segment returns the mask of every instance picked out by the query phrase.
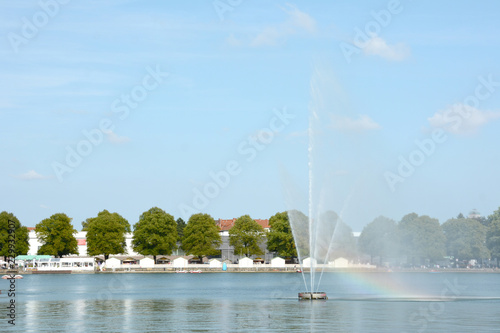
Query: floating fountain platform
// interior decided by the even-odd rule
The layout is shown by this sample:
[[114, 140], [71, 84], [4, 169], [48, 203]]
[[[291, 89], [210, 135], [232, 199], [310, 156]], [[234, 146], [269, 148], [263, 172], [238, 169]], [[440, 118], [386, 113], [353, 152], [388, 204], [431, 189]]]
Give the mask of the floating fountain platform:
[[298, 296], [299, 300], [327, 300], [328, 298], [325, 292], [301, 292], [303, 293], [298, 293]]

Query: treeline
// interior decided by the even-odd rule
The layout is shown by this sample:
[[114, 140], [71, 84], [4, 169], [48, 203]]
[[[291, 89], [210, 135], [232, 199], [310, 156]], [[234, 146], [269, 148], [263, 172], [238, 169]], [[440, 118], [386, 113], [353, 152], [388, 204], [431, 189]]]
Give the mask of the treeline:
[[358, 240], [358, 248], [360, 252], [369, 255], [372, 259], [377, 256], [380, 262], [388, 261], [399, 262], [404, 261], [408, 264], [419, 265], [427, 263], [436, 263], [446, 258], [458, 264], [469, 260], [500, 259], [500, 208], [488, 217], [482, 217], [475, 215], [466, 218], [461, 213], [455, 218], [451, 218], [441, 225], [437, 219], [426, 216], [419, 216], [415, 213], [408, 214], [397, 223], [393, 220], [382, 216], [378, 217], [364, 228]]
[[[82, 231], [86, 231], [87, 251], [88, 256], [103, 255], [105, 259], [114, 254], [126, 254], [127, 250], [126, 241], [126, 234], [133, 232], [132, 247], [134, 251], [140, 254], [153, 256], [155, 261], [157, 255], [171, 255], [178, 247], [187, 253], [198, 257], [219, 255], [222, 241], [216, 221], [208, 214], [195, 214], [190, 217], [187, 223], [181, 218], [175, 220], [173, 216], [159, 208], [154, 207], [140, 215], [138, 222], [133, 225], [133, 231], [128, 221], [116, 212], [111, 213], [106, 210], [99, 212], [96, 217], [89, 218], [82, 222]], [[42, 245], [36, 253], [40, 255], [51, 255], [57, 257], [73, 254], [78, 254], [78, 244], [74, 235], [77, 231], [71, 223], [72, 219], [63, 213], [57, 213], [42, 221], [35, 226], [35, 232]], [[240, 255], [258, 255], [263, 254], [262, 245], [265, 238], [264, 228], [248, 215], [244, 215], [237, 219], [229, 232], [230, 236], [230, 243], [234, 248], [234, 253]], [[29, 247], [29, 240], [28, 231], [13, 214], [4, 211], [0, 213], [0, 255], [6, 257], [12, 254], [8, 249], [7, 238], [9, 233], [15, 233], [16, 242], [15, 255], [27, 254]], [[9, 221], [14, 221], [15, 227], [13, 231], [8, 228]]]
[[[405, 216], [398, 222], [383, 216], [378, 217], [365, 226], [356, 244], [351, 228], [342, 222], [334, 212], [326, 212], [322, 217], [321, 228], [316, 231], [316, 256], [320, 250], [330, 259], [341, 257], [356, 259], [367, 256], [379, 263], [388, 261], [415, 264], [433, 263], [441, 261], [446, 257], [461, 261], [475, 259], [500, 258], [500, 208], [487, 218], [476, 215], [470, 218], [460, 215], [447, 221], [441, 225], [437, 219], [412, 213]], [[127, 220], [117, 213], [105, 210], [82, 222], [82, 230], [87, 232], [87, 254], [91, 256], [102, 255], [107, 259], [109, 255], [126, 253], [125, 234], [133, 232], [132, 249], [139, 254], [154, 256], [171, 254], [180, 247], [184, 252], [198, 257], [219, 255], [222, 241], [216, 221], [208, 214], [193, 214], [186, 223], [181, 217], [177, 219], [159, 208], [154, 207], [140, 215], [138, 222], [131, 226]], [[297, 246], [303, 259], [309, 255], [308, 217], [299, 211], [275, 213], [269, 220], [270, 230], [266, 234], [260, 225], [248, 215], [240, 216], [229, 231], [229, 240], [235, 255], [262, 255], [265, 248], [281, 257], [298, 257]], [[34, 230], [42, 244], [37, 253], [60, 257], [71, 254], [78, 254], [78, 247], [70, 217], [63, 213], [57, 213], [37, 224]], [[29, 249], [28, 231], [13, 214], [5, 212], [0, 212], [0, 256], [9, 256], [8, 239], [9, 232], [15, 232], [15, 255], [26, 254]], [[9, 220], [14, 222], [15, 230], [9, 229]], [[290, 223], [290, 217], [294, 219], [295, 234]]]

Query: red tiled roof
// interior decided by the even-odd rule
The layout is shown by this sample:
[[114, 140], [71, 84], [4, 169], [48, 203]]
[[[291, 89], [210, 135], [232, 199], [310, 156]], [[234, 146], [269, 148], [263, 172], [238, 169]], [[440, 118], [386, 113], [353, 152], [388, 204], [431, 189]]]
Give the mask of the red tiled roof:
[[[231, 229], [234, 225], [236, 218], [232, 218], [234, 219], [226, 220], [220, 219], [216, 222], [219, 227], [220, 231], [227, 231]], [[266, 229], [270, 228], [268, 219], [255, 219], [255, 221], [265, 229]]]
[[31, 231], [37, 229], [34, 227], [27, 227], [28, 231]]

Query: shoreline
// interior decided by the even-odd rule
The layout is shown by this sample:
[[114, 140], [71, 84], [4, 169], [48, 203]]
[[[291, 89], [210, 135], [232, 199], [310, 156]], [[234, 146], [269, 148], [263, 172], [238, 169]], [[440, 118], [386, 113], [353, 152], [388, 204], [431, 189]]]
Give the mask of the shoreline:
[[[19, 271], [15, 274], [27, 275], [80, 274], [124, 274], [129, 273], [138, 274], [142, 273], [151, 274], [184, 274], [229, 273], [289, 273], [300, 274], [296, 269], [282, 268], [232, 268], [225, 271], [221, 269], [209, 268], [201, 268], [197, 267], [192, 269], [188, 268], [179, 269], [171, 268], [165, 269], [137, 268], [129, 269], [125, 268], [111, 269], [104, 271], [33, 271]], [[500, 269], [489, 268], [481, 269], [397, 269], [375, 268], [331, 268], [323, 270], [326, 273], [413, 273], [427, 273], [431, 274], [454, 273], [500, 273]], [[304, 273], [309, 274], [309, 269], [304, 269]], [[322, 269], [317, 269], [315, 273], [320, 273]]]

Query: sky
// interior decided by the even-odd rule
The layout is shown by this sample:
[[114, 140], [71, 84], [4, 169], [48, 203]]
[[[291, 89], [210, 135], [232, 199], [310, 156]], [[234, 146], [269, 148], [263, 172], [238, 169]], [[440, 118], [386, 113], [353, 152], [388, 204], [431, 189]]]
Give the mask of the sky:
[[298, 209], [310, 215], [334, 209], [355, 232], [382, 214], [397, 221], [411, 212], [436, 218], [441, 222], [476, 208], [485, 217], [500, 207], [500, 66], [499, 3], [495, 1], [466, 2], [396, 1], [244, 1], [214, 0], [194, 1], [0, 0], [0, 208], [16, 215], [24, 226], [32, 226], [58, 212], [66, 213], [79, 231], [82, 221], [105, 209], [121, 214], [132, 226], [143, 212], [155, 206], [187, 221], [192, 213], [204, 212], [219, 220], [248, 215], [261, 220], [288, 209]]

